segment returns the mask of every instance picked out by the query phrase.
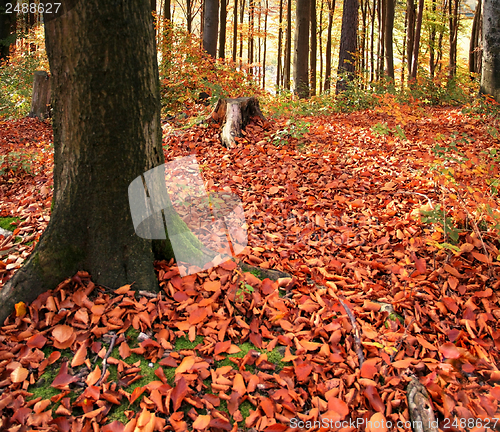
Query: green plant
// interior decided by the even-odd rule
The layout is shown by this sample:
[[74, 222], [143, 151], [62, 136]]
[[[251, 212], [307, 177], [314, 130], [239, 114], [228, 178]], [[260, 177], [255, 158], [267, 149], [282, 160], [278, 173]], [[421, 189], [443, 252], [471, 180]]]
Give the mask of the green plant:
[[11, 152], [6, 155], [0, 155], [0, 177], [9, 173], [19, 174], [22, 173], [26, 174], [33, 175], [32, 165], [36, 157], [31, 153], [26, 152], [22, 151], [14, 151], [16, 152]]
[[272, 137], [272, 141], [274, 145], [279, 146], [284, 145], [292, 138], [297, 140], [301, 140], [305, 134], [309, 132], [310, 123], [297, 119], [291, 118], [286, 123], [286, 127], [276, 132]]
[[[443, 233], [444, 239], [444, 243], [433, 243], [440, 248], [443, 248], [455, 251], [459, 251], [460, 249], [454, 245], [458, 243], [460, 230], [455, 226], [451, 217], [447, 216], [445, 211], [441, 209], [440, 204], [437, 204], [432, 210], [420, 210], [422, 223], [433, 224], [437, 230]], [[454, 244], [451, 244], [446, 242], [448, 236]]]
[[240, 282], [240, 286], [238, 289], [236, 293], [235, 300], [239, 302], [243, 301], [245, 297], [245, 294], [251, 294], [254, 292], [254, 288], [250, 285], [246, 283], [243, 281]]

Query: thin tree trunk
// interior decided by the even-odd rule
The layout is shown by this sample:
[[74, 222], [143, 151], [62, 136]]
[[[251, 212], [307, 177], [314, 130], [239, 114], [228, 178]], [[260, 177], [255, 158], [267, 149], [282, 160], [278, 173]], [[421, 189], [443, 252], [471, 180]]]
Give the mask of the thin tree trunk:
[[310, 0], [297, 0], [296, 11], [296, 17], [295, 48], [294, 73], [295, 93], [301, 98], [305, 98], [309, 96], [308, 55], [309, 57], [309, 37], [310, 33], [309, 29], [311, 8]]
[[421, 32], [423, 13], [424, 4], [424, 0], [419, 0], [419, 7], [416, 22], [415, 34], [413, 51], [412, 68], [411, 78], [416, 79], [418, 67], [418, 62], [420, 43]]
[[278, 41], [277, 65], [276, 91], [277, 93], [280, 91], [281, 83], [281, 78], [282, 56], [282, 45], [283, 31], [282, 27], [283, 23], [283, 0], [280, 0], [279, 7], [279, 18]]
[[266, 75], [266, 67], [267, 45], [267, 32], [268, 16], [269, 4], [269, 0], [266, 0], [265, 12], [264, 25], [264, 37], [263, 58], [263, 67], [262, 82], [263, 80], [262, 86], [265, 91], [266, 85], [265, 81]]
[[407, 21], [407, 56], [408, 70], [408, 74], [409, 80], [413, 75], [412, 66], [413, 56], [413, 52], [415, 41], [415, 30], [416, 12], [416, 8], [414, 0], [407, 0], [407, 7], [406, 11]]
[[192, 33], [192, 19], [193, 21], [192, 12], [192, 0], [186, 0], [186, 15], [187, 29], [188, 33]]
[[327, 35], [326, 52], [325, 78], [324, 89], [326, 91], [331, 89], [331, 85], [332, 55], [332, 36], [333, 18], [335, 6], [335, 0], [327, 0], [329, 7], [329, 15]]
[[395, 9], [394, 0], [386, 0], [385, 27], [385, 47], [386, 69], [386, 75], [394, 82], [394, 68], [393, 45], [393, 37], [394, 19]]
[[310, 95], [312, 96], [316, 95], [317, 67], [317, 33], [316, 10], [316, 0], [310, 0], [310, 39], [311, 43], [310, 52]]
[[292, 22], [291, 11], [291, 0], [287, 0], [287, 35], [286, 44], [285, 63], [284, 68], [285, 66], [284, 77], [284, 87], [286, 90], [290, 90], [291, 82], [291, 35], [291, 26]]
[[[450, 0], [449, 5], [449, 27], [450, 31], [449, 35], [450, 41], [449, 73], [449, 78], [452, 79], [456, 76], [457, 60], [457, 46], [458, 38], [459, 16], [459, 6], [460, 0]], [[500, 4], [497, 4], [497, 7], [500, 7]]]
[[373, 0], [373, 7], [371, 17], [371, 24], [370, 47], [370, 82], [373, 82], [375, 78], [376, 74], [375, 67], [375, 54], [374, 50], [375, 30], [375, 22], [376, 12], [377, 8], [376, 7], [377, 3], [375, 2], [378, 0]]
[[237, 16], [238, 8], [238, 0], [234, 0], [233, 22], [233, 46], [232, 55], [232, 59], [236, 64], [237, 48], [238, 25], [238, 14]]
[[323, 18], [324, 4], [324, 0], [321, 0], [320, 14], [319, 27], [319, 55], [320, 61], [319, 84], [319, 94], [322, 94], [323, 90], [323, 44], [322, 40], [323, 30]]
[[[254, 61], [254, 7], [255, 9], [254, 2], [256, 0], [249, 0], [249, 11], [248, 18], [249, 16], [248, 39], [248, 64], [251, 65]], [[249, 67], [248, 72], [252, 76], [254, 72], [254, 67]]]
[[239, 54], [240, 60], [240, 70], [242, 69], [243, 55], [243, 26], [244, 18], [245, 6], [246, 0], [241, 0], [240, 19], [240, 29], [241, 27], [240, 36], [240, 50]]
[[171, 0], [165, 0], [164, 3], [164, 11], [163, 9], [164, 18], [165, 20], [170, 21], [172, 20], [171, 9]]
[[[429, 68], [431, 81], [434, 77], [436, 64], [435, 61], [435, 52], [436, 30], [436, 26], [434, 22], [429, 23]], [[433, 17], [435, 17], [437, 6], [436, 0], [432, 0], [432, 11]]]
[[379, 34], [379, 38], [378, 43], [379, 51], [377, 73], [377, 79], [380, 80], [383, 75], [384, 68], [385, 50], [385, 26], [384, 26], [386, 11], [386, 7], [385, 0], [378, 0], [378, 14]]
[[224, 60], [225, 56], [226, 30], [227, 20], [227, 0], [221, 0], [219, 22], [220, 22], [219, 41], [219, 48], [218, 57]]
[[401, 71], [401, 90], [403, 90], [405, 85], [405, 78], [406, 50], [407, 31], [408, 29], [408, 17], [406, 13], [405, 14], [405, 18], [404, 33], [402, 50]]

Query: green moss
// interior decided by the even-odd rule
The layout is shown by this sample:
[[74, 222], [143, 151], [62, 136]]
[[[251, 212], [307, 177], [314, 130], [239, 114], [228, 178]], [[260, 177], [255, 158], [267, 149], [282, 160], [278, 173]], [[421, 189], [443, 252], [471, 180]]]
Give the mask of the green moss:
[[185, 350], [192, 350], [196, 348], [196, 346], [197, 346], [203, 342], [203, 337], [198, 335], [193, 342], [189, 341], [186, 337], [182, 337], [178, 338], [175, 342], [175, 349], [176, 351]]
[[16, 227], [16, 222], [20, 221], [20, 219], [15, 217], [1, 217], [0, 220], [0, 228], [11, 231], [14, 231]]

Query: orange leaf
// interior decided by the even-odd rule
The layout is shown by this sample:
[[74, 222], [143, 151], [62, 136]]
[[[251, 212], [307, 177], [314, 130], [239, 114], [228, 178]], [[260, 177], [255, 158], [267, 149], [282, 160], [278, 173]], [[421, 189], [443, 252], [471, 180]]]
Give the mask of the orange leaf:
[[129, 357], [130, 355], [130, 348], [126, 342], [125, 341], [121, 343], [119, 347], [119, 353], [123, 360]]
[[[203, 288], [207, 291], [210, 291], [214, 292], [220, 289], [221, 288], [221, 284], [220, 281], [207, 281], [203, 284]], [[221, 263], [220, 266], [222, 267], [224, 263]]]
[[26, 369], [22, 367], [17, 367], [10, 375], [11, 381], [14, 383], [19, 383], [24, 381], [27, 377], [29, 373], [30, 372]]
[[376, 366], [380, 359], [376, 358], [369, 358], [371, 359], [366, 359], [363, 363], [360, 371], [361, 377], [365, 378], [372, 379], [378, 371], [378, 369]]
[[388, 432], [387, 421], [383, 413], [379, 412], [378, 412], [374, 414], [373, 414], [368, 422], [367, 429], [366, 427], [366, 432]]
[[363, 393], [370, 403], [371, 407], [375, 410], [382, 413], [385, 411], [385, 406], [377, 390], [374, 386], [367, 386]]
[[302, 363], [296, 365], [295, 367], [295, 371], [297, 378], [299, 382], [305, 381], [310, 374], [312, 370], [312, 365], [308, 363], [304, 362], [300, 362]]
[[207, 311], [205, 307], [201, 307], [203, 308], [198, 308], [192, 311], [189, 316], [188, 320], [191, 325], [195, 325], [203, 321], [207, 316]]
[[222, 342], [217, 342], [214, 348], [214, 354], [217, 355], [221, 353], [222, 352], [227, 352], [231, 346], [231, 341], [226, 341]]
[[339, 398], [333, 397], [328, 400], [328, 411], [333, 411], [339, 414], [341, 420], [345, 418], [349, 413], [349, 409], [347, 404]]
[[101, 371], [98, 365], [87, 377], [86, 381], [85, 381], [88, 386], [92, 386], [93, 385], [100, 379], [101, 375]]
[[411, 366], [413, 362], [414, 359], [412, 358], [408, 358], [404, 359], [391, 363], [391, 366], [398, 369], [405, 369]]
[[77, 351], [71, 362], [71, 367], [74, 367], [82, 365], [87, 357], [87, 343], [86, 341], [82, 343], [82, 344]]
[[19, 317], [23, 317], [26, 313], [27, 312], [26, 305], [24, 302], [20, 302], [16, 304], [15, 303], [16, 316]]
[[70, 375], [67, 372], [68, 368], [67, 366], [67, 362], [64, 362], [61, 366], [61, 368], [58, 374], [55, 378], [51, 385], [52, 387], [63, 390], [69, 390], [69, 389], [68, 385], [73, 382], [78, 381], [78, 378]]
[[130, 283], [119, 288], [114, 291], [117, 294], [124, 294], [131, 290], [131, 286]]
[[38, 333], [29, 338], [27, 342], [27, 346], [30, 348], [36, 348], [40, 349], [43, 348], [47, 340], [42, 334]]
[[55, 340], [60, 343], [62, 344], [67, 341], [73, 336], [74, 332], [73, 328], [67, 325], [58, 325], [53, 329], [52, 334]]
[[211, 416], [209, 415], [199, 415], [196, 419], [193, 424], [193, 428], [195, 429], [202, 430], [206, 429], [209, 425], [211, 420]]
[[269, 194], [271, 195], [275, 194], [279, 192], [279, 187], [275, 186], [271, 186], [269, 190]]
[[130, 401], [130, 404], [133, 404], [142, 394], [145, 390], [145, 387], [136, 387], [132, 393]]
[[242, 396], [246, 393], [246, 389], [243, 377], [241, 374], [236, 374], [234, 378], [233, 385], [233, 390], [236, 392], [241, 396]]
[[193, 356], [185, 356], [180, 365], [176, 368], [175, 373], [176, 375], [184, 373], [188, 371], [192, 368], [195, 363], [195, 357]]

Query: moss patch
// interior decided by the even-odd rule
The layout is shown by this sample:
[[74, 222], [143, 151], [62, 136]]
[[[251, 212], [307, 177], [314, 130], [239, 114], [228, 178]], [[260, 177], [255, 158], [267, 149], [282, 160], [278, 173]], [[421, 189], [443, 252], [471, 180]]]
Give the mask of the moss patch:
[[15, 217], [1, 217], [0, 220], [0, 228], [11, 231], [14, 231], [18, 221], [19, 223], [20, 219]]

